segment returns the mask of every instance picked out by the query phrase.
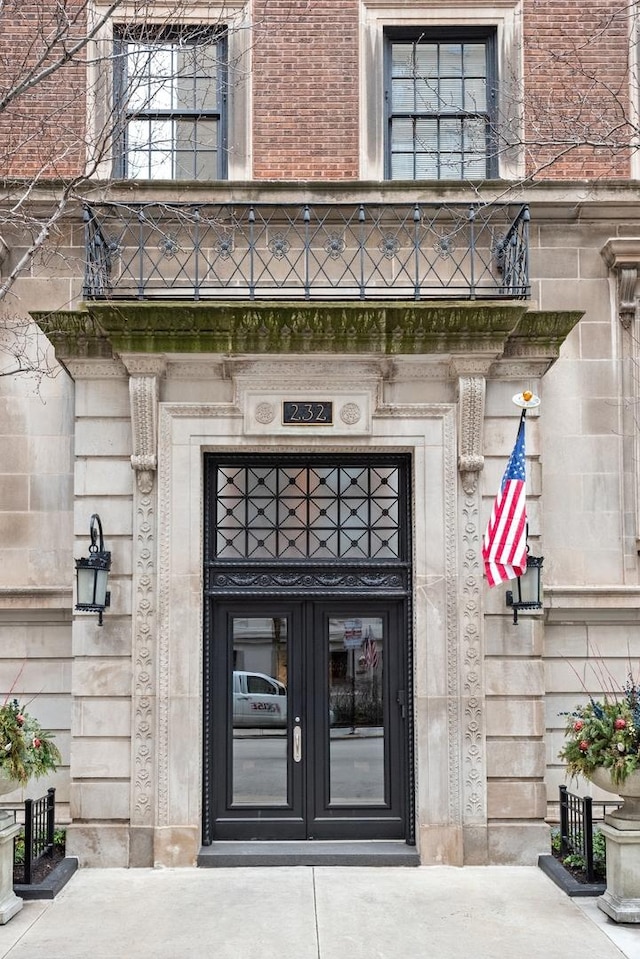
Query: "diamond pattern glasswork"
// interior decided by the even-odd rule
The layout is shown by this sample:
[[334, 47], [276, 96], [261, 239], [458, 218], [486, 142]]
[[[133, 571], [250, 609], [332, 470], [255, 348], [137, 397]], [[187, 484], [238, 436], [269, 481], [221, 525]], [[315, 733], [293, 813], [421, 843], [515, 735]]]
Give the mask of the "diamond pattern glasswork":
[[217, 559], [397, 559], [400, 555], [399, 517], [399, 470], [395, 466], [291, 466], [218, 466], [217, 478], [215, 550]]

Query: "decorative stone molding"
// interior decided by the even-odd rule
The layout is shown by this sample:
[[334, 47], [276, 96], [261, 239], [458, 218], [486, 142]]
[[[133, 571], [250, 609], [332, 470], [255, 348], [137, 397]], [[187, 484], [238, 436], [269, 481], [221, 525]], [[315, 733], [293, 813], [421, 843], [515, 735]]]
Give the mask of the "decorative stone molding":
[[638, 280], [640, 261], [640, 237], [618, 237], [609, 239], [602, 249], [601, 254], [607, 265], [617, 276], [618, 284], [618, 313], [620, 321], [625, 329], [629, 329], [636, 315], [637, 303], [636, 291]]
[[158, 380], [156, 376], [136, 376], [130, 376], [129, 384], [133, 450], [131, 461], [132, 467], [136, 472], [140, 492], [149, 494], [153, 482], [152, 475], [157, 466], [157, 427], [158, 405]]
[[463, 780], [464, 786], [464, 798], [463, 815], [466, 824], [485, 823], [487, 815], [485, 703], [484, 662], [484, 640], [482, 606], [482, 570], [480, 560], [480, 546], [481, 536], [479, 522], [480, 514], [479, 493], [476, 483], [470, 493], [466, 490], [462, 505], [463, 521], [461, 528], [462, 575], [461, 620], [462, 647], [461, 651], [462, 697], [465, 717], [463, 754], [464, 760]]
[[72, 358], [64, 361], [64, 367], [74, 381], [86, 379], [103, 379], [107, 380], [127, 377], [127, 370], [120, 360], [113, 358], [89, 360]]
[[110, 349], [117, 354], [131, 353], [304, 354], [323, 353], [401, 355], [480, 353], [499, 356], [528, 308], [520, 302], [438, 301], [376, 301], [302, 302], [285, 300], [275, 306], [270, 302], [243, 303], [190, 301], [160, 302], [133, 301], [89, 303], [83, 312], [50, 315], [42, 312], [32, 314], [57, 347], [68, 355], [85, 355], [89, 340], [93, 349]]
[[483, 434], [486, 381], [484, 376], [461, 376], [458, 380], [458, 466], [464, 491], [469, 495], [473, 494], [477, 488], [478, 474], [484, 467], [483, 444]]
[[[633, 450], [626, 468], [634, 478], [634, 490], [635, 532], [634, 541], [627, 544], [628, 551], [634, 550], [636, 555], [640, 554], [640, 433], [637, 427], [637, 413], [640, 401], [640, 380], [638, 376], [638, 368], [640, 361], [640, 345], [638, 333], [638, 283], [640, 267], [640, 237], [618, 237], [609, 239], [602, 249], [601, 254], [609, 267], [617, 276], [617, 301], [619, 321], [628, 334], [622, 341], [623, 377], [623, 388], [627, 401], [625, 413], [628, 431], [633, 437], [632, 444]], [[637, 562], [635, 555], [632, 562]]]
[[132, 653], [133, 680], [132, 685], [132, 745], [131, 820], [133, 825], [152, 825], [154, 817], [155, 773], [155, 682], [157, 657], [155, 624], [157, 595], [155, 561], [156, 539], [156, 520], [155, 503], [148, 494], [139, 488], [135, 512], [133, 585], [134, 605]]
[[506, 341], [503, 356], [508, 359], [521, 358], [528, 361], [542, 363], [543, 369], [538, 375], [543, 375], [553, 364], [559, 355], [560, 349], [570, 332], [584, 315], [584, 311], [537, 311], [531, 310], [524, 314], [517, 328]]
[[636, 297], [635, 292], [638, 279], [638, 265], [632, 266], [621, 266], [618, 272], [618, 299], [619, 317], [622, 324], [625, 329], [629, 329], [636, 315]]
[[[456, 476], [456, 407], [450, 403], [379, 405], [373, 420], [375, 431], [372, 440], [323, 445], [322, 450], [360, 451], [370, 449], [414, 449], [416, 509], [424, 514], [427, 490], [433, 485], [434, 470], [438, 471], [444, 511], [433, 521], [442, 532], [427, 545], [424, 536], [418, 544], [415, 571], [416, 688], [408, 689], [408, 709], [416, 709], [422, 724], [410, 745], [410, 762], [414, 766], [413, 750], [431, 749], [430, 762], [418, 791], [419, 829], [429, 828], [429, 795], [437, 794], [438, 809], [446, 813], [447, 823], [460, 835], [464, 824], [477, 825], [486, 817], [483, 764], [484, 708], [478, 555], [470, 550], [464, 569], [473, 577], [473, 591], [466, 595], [462, 612], [459, 497]], [[201, 815], [200, 787], [208, 788], [196, 779], [201, 757], [201, 713], [197, 707], [198, 688], [189, 686], [193, 709], [185, 711], [185, 677], [201, 667], [203, 604], [201, 577], [202, 547], [201, 487], [202, 449], [273, 450], [270, 441], [263, 446], [243, 436], [241, 412], [234, 403], [162, 403], [159, 416], [157, 653], [156, 786], [156, 851], [163, 844], [162, 831], [178, 824], [196, 829]], [[431, 694], [425, 680], [436, 673], [445, 677], [441, 693]], [[180, 618], [175, 616], [174, 605], [187, 589], [191, 591]], [[184, 483], [185, 469], [189, 478], [179, 503], [175, 501], [176, 482]], [[466, 533], [472, 546], [478, 537], [477, 516]], [[278, 449], [295, 451], [302, 448], [296, 436]], [[195, 771], [187, 791], [180, 778], [186, 768]], [[434, 731], [430, 716], [446, 722], [444, 734]], [[433, 447], [434, 437], [441, 429], [443, 442]], [[398, 429], [400, 420], [410, 421], [403, 431]], [[176, 695], [184, 708], [173, 708]]]

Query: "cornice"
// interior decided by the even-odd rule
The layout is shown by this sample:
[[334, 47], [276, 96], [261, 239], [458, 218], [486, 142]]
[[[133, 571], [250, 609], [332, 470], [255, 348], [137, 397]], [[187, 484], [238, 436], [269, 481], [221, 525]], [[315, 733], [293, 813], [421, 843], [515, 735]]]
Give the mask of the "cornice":
[[[590, 208], [600, 208], [599, 218], [617, 207], [624, 211], [625, 223], [640, 218], [638, 199], [640, 182], [636, 180], [485, 180], [480, 191], [477, 183], [452, 181], [299, 180], [222, 181], [205, 184], [195, 181], [118, 181], [93, 179], [78, 184], [75, 197], [69, 204], [68, 216], [82, 218], [82, 203], [142, 203], [146, 202], [187, 203], [259, 202], [276, 203], [353, 202], [355, 196], [358, 202], [441, 202], [528, 203], [551, 216], [559, 215], [572, 221], [588, 216]], [[69, 184], [53, 180], [34, 185], [32, 180], [0, 180], [1, 195], [0, 210], [20, 198], [28, 211], [35, 215], [39, 209], [47, 210]], [[29, 199], [24, 201], [24, 192], [28, 187]]]
[[635, 237], [618, 237], [610, 238], [604, 245], [601, 250], [601, 254], [607, 265], [611, 268], [617, 269], [622, 266], [631, 265], [637, 266], [640, 265], [640, 236]]
[[545, 620], [552, 622], [594, 621], [599, 622], [629, 622], [635, 624], [640, 624], [640, 586], [568, 586], [556, 585], [552, 586], [545, 584], [544, 589]]
[[228, 357], [252, 355], [276, 357], [326, 354], [369, 357], [368, 362], [402, 356], [439, 356], [451, 363], [456, 375], [484, 373], [495, 361], [525, 359], [546, 370], [557, 357], [563, 341], [582, 315], [579, 311], [528, 311], [526, 303], [488, 301], [403, 301], [259, 302], [125, 301], [90, 303], [81, 310], [31, 314], [54, 344], [58, 358], [69, 368], [74, 361], [120, 358], [131, 373], [158, 375], [173, 355], [185, 363], [190, 355], [221, 354]]
[[40, 610], [44, 609], [53, 610], [70, 610], [73, 594], [71, 587], [63, 586], [39, 587], [30, 586], [26, 587], [0, 587], [0, 610]]

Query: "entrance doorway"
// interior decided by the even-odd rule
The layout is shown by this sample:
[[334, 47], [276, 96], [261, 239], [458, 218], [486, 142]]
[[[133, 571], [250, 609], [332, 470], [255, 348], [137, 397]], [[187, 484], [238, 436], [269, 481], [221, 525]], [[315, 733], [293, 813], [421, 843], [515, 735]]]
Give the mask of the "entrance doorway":
[[[217, 840], [412, 839], [411, 786], [410, 645], [408, 631], [408, 548], [406, 463], [379, 458], [342, 457], [339, 464], [292, 457], [276, 461], [254, 456], [243, 461], [207, 457], [207, 533], [205, 547], [205, 667], [204, 843]], [[308, 554], [300, 542], [325, 544], [333, 538], [335, 551], [358, 548], [358, 557], [303, 555], [291, 559], [291, 543]], [[293, 508], [297, 524], [293, 535], [280, 535]], [[370, 546], [383, 556], [367, 556], [363, 540]], [[264, 553], [258, 559], [246, 554], [253, 550]]]
[[219, 603], [214, 613], [214, 632], [219, 638], [213, 653], [213, 770], [224, 771], [214, 781], [214, 826], [216, 838], [253, 839], [405, 838], [405, 758], [406, 695], [402, 665], [402, 604], [371, 601], [357, 603], [312, 601]]

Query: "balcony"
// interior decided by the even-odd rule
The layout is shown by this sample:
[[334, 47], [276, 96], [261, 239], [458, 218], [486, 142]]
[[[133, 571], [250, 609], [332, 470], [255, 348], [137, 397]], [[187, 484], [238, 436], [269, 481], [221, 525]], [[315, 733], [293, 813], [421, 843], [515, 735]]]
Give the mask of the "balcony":
[[421, 203], [218, 203], [92, 203], [84, 212], [86, 259], [84, 294], [86, 301], [115, 300], [357, 300], [523, 300], [530, 296], [528, 261], [529, 209], [526, 205]]

